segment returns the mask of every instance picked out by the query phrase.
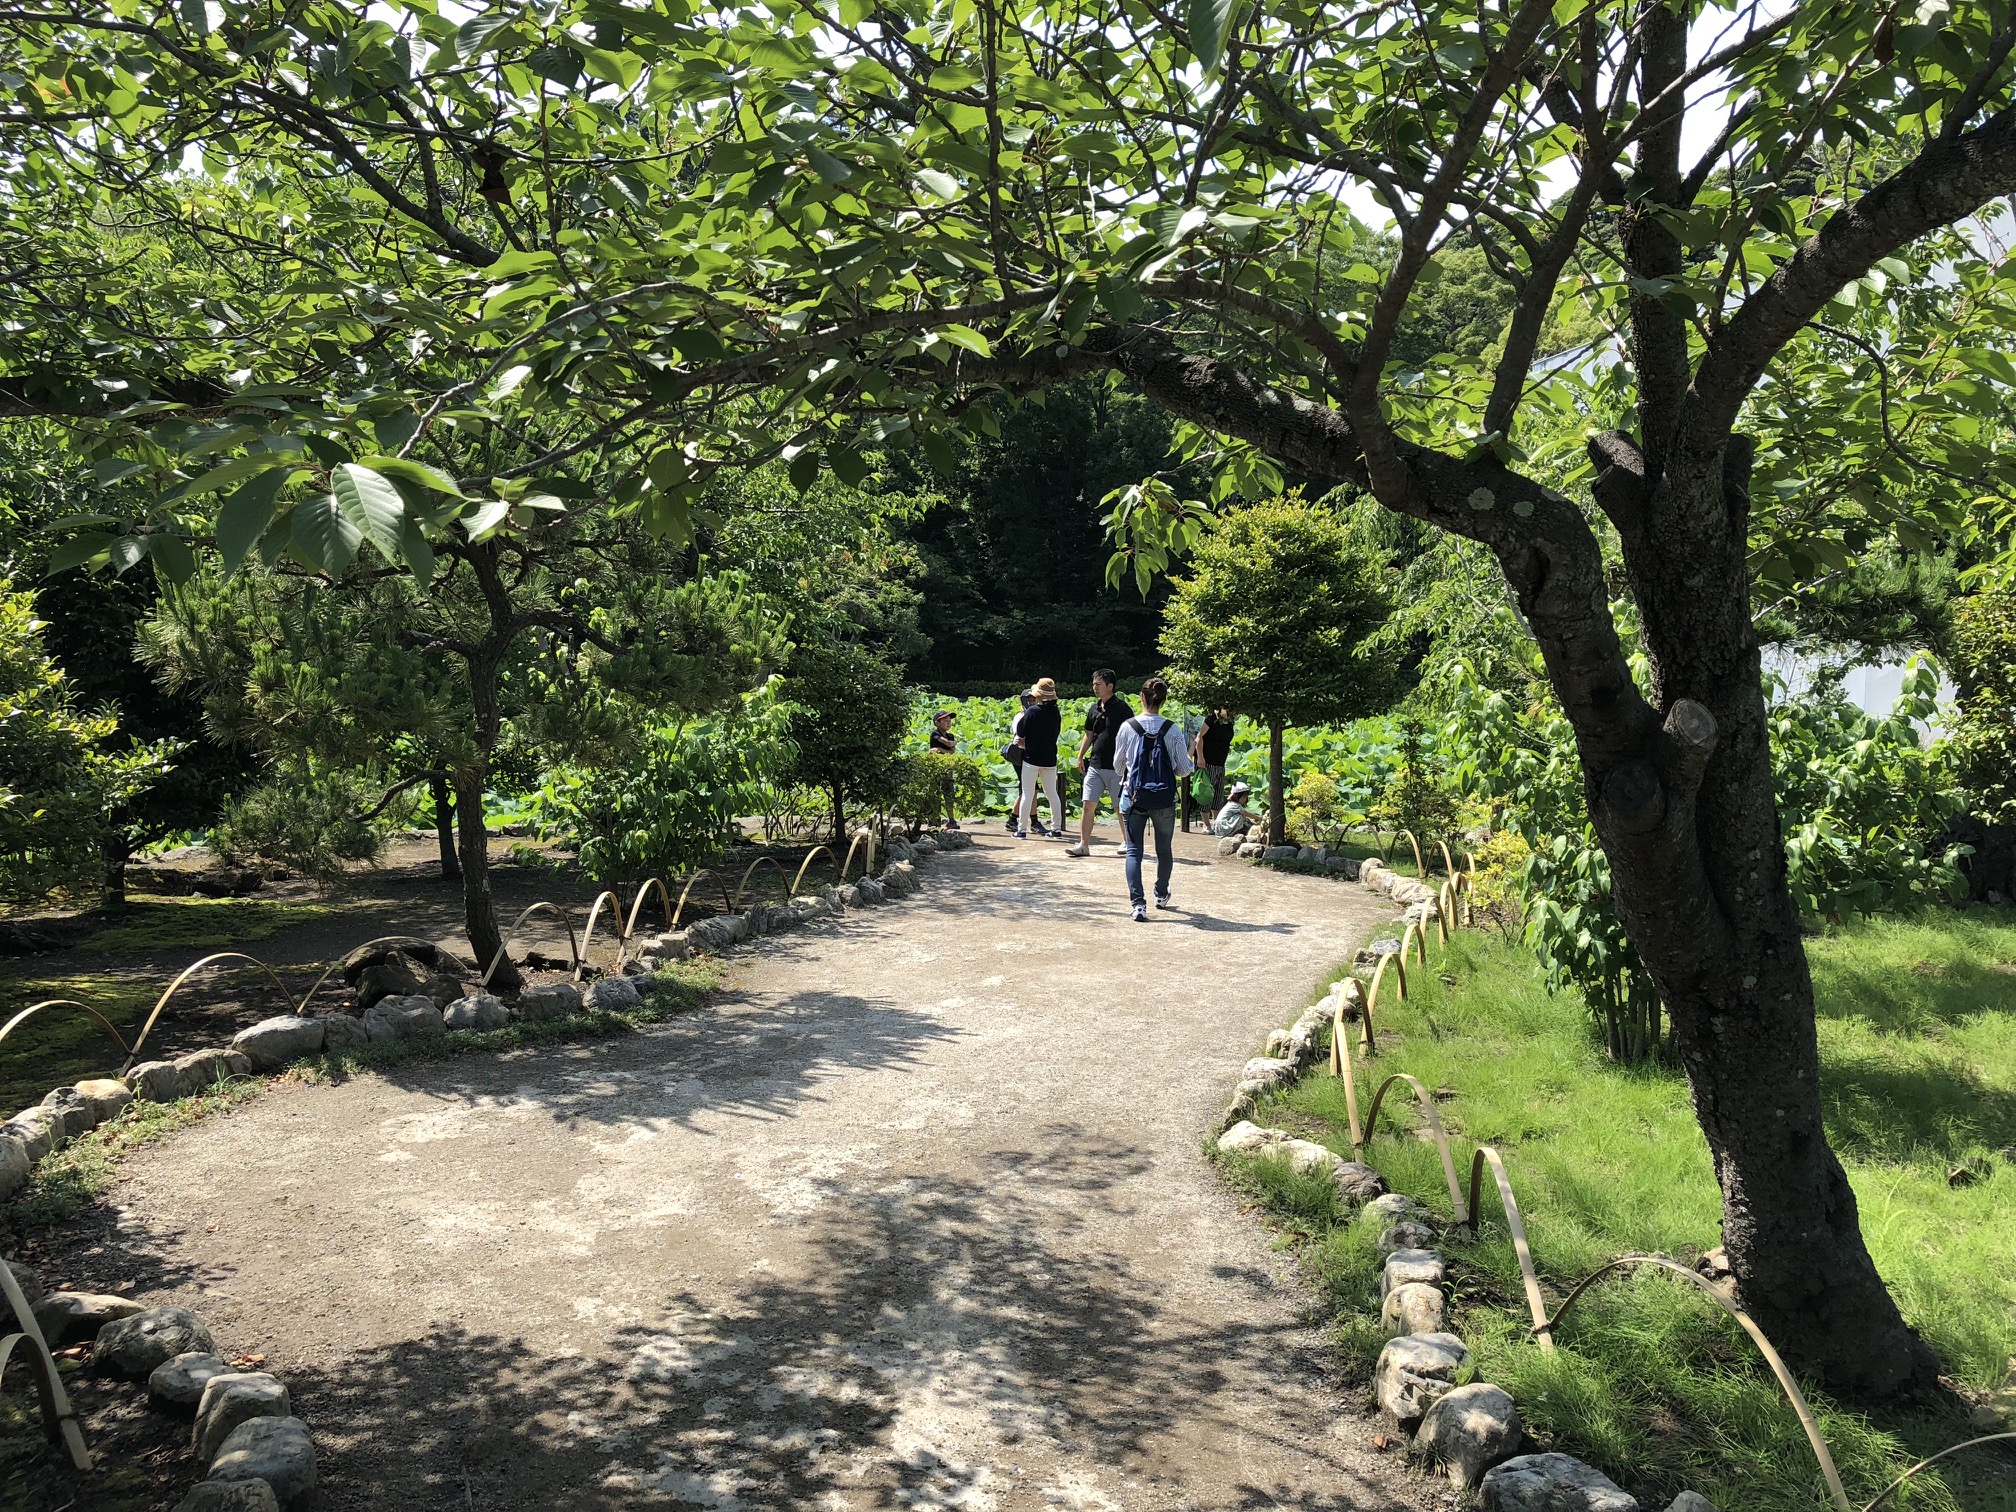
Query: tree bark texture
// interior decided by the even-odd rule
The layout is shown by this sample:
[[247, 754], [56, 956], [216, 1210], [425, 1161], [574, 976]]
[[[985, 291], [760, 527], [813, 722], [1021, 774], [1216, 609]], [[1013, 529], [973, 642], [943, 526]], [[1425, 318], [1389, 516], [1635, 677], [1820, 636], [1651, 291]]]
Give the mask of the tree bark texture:
[[[455, 774], [455, 809], [465, 912], [465, 926], [479, 974], [486, 969], [505, 943], [498, 924], [490, 884], [484, 802], [485, 777], [481, 770], [461, 767]], [[522, 985], [522, 977], [506, 953], [499, 962], [488, 984], [492, 990], [514, 991]]]
[[1286, 843], [1285, 804], [1285, 783], [1282, 722], [1277, 718], [1269, 721], [1268, 810], [1268, 845], [1279, 846]]
[[462, 875], [458, 857], [455, 829], [455, 807], [448, 778], [445, 773], [438, 773], [431, 778], [431, 793], [434, 811], [441, 875], [444, 880], [459, 881]]

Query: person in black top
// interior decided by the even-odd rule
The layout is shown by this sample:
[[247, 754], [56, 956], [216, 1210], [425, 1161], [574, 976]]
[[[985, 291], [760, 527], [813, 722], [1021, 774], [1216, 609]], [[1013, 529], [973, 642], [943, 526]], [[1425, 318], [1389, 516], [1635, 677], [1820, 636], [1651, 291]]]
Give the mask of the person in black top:
[[1028, 690], [1034, 701], [1022, 716], [1015, 744], [1022, 750], [1020, 824], [1017, 830], [1018, 838], [1027, 838], [1030, 826], [1045, 834], [1035, 818], [1035, 804], [1039, 783], [1049, 803], [1053, 828], [1045, 838], [1061, 838], [1062, 820], [1057, 777], [1058, 745], [1061, 729], [1061, 717], [1054, 680], [1047, 677], [1040, 679]]
[[1087, 710], [1079, 755], [1082, 771], [1080, 841], [1066, 852], [1073, 857], [1087, 857], [1101, 798], [1109, 795], [1118, 810], [1119, 782], [1114, 768], [1115, 743], [1121, 727], [1134, 713], [1126, 699], [1117, 695], [1117, 673], [1103, 668], [1093, 675], [1094, 702]]
[[1203, 726], [1198, 733], [1192, 753], [1194, 763], [1208, 774], [1212, 788], [1211, 812], [1215, 815], [1226, 801], [1226, 767], [1237, 721], [1230, 710], [1216, 709], [1207, 713]]
[[[953, 711], [941, 710], [934, 716], [933, 729], [929, 739], [929, 750], [934, 753], [950, 755], [957, 753], [957, 739], [950, 731], [955, 718]], [[954, 807], [955, 799], [955, 780], [949, 775], [942, 780], [945, 809], [945, 827], [952, 830], [961, 829]]]

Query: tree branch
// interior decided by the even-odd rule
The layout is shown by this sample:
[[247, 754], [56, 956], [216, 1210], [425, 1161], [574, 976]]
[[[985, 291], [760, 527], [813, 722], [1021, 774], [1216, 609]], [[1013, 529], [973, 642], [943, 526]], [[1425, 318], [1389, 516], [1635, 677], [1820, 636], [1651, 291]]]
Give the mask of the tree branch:
[[1996, 196], [2016, 190], [2016, 106], [2003, 110], [1975, 131], [1927, 143], [1913, 161], [1836, 214], [1750, 297], [1710, 343], [1689, 393], [1682, 425], [1693, 436], [1712, 437], [1730, 429], [1744, 401], [1778, 352], [1815, 318], [1840, 289], [1865, 274], [1878, 261], [1932, 231], [1962, 219]]

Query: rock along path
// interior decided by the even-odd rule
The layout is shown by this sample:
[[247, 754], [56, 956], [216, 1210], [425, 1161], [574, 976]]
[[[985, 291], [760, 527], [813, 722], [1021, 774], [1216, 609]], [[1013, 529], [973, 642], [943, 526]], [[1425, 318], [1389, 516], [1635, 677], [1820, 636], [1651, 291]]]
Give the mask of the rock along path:
[[978, 850], [930, 858], [923, 891], [906, 902], [768, 941], [732, 966], [729, 989], [705, 1012], [623, 1040], [391, 1069], [333, 1086], [283, 1089], [133, 1157], [120, 1193], [119, 1241], [167, 1293], [286, 1379], [321, 1448], [324, 1508], [1402, 1508], [1444, 1499], [1369, 1449], [1370, 1419], [1326, 1377], [1324, 1341], [1284, 1260], [1219, 1184], [1200, 1147], [1240, 1064], [1386, 912], [1357, 887], [1218, 861], [1210, 841], [1182, 836], [1175, 911], [1131, 924], [1113, 846], [1072, 861], [1059, 843], [1017, 843], [993, 831]]

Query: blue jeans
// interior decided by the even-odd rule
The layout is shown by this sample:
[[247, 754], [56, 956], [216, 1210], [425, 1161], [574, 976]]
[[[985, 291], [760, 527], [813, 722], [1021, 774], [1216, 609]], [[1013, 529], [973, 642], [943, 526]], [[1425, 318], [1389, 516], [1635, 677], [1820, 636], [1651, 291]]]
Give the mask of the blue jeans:
[[1125, 874], [1133, 907], [1145, 907], [1142, 868], [1147, 830], [1152, 820], [1155, 840], [1156, 864], [1155, 894], [1158, 899], [1168, 898], [1173, 862], [1173, 836], [1177, 810], [1172, 806], [1151, 810], [1130, 810], [1122, 814], [1121, 819], [1125, 841]]

